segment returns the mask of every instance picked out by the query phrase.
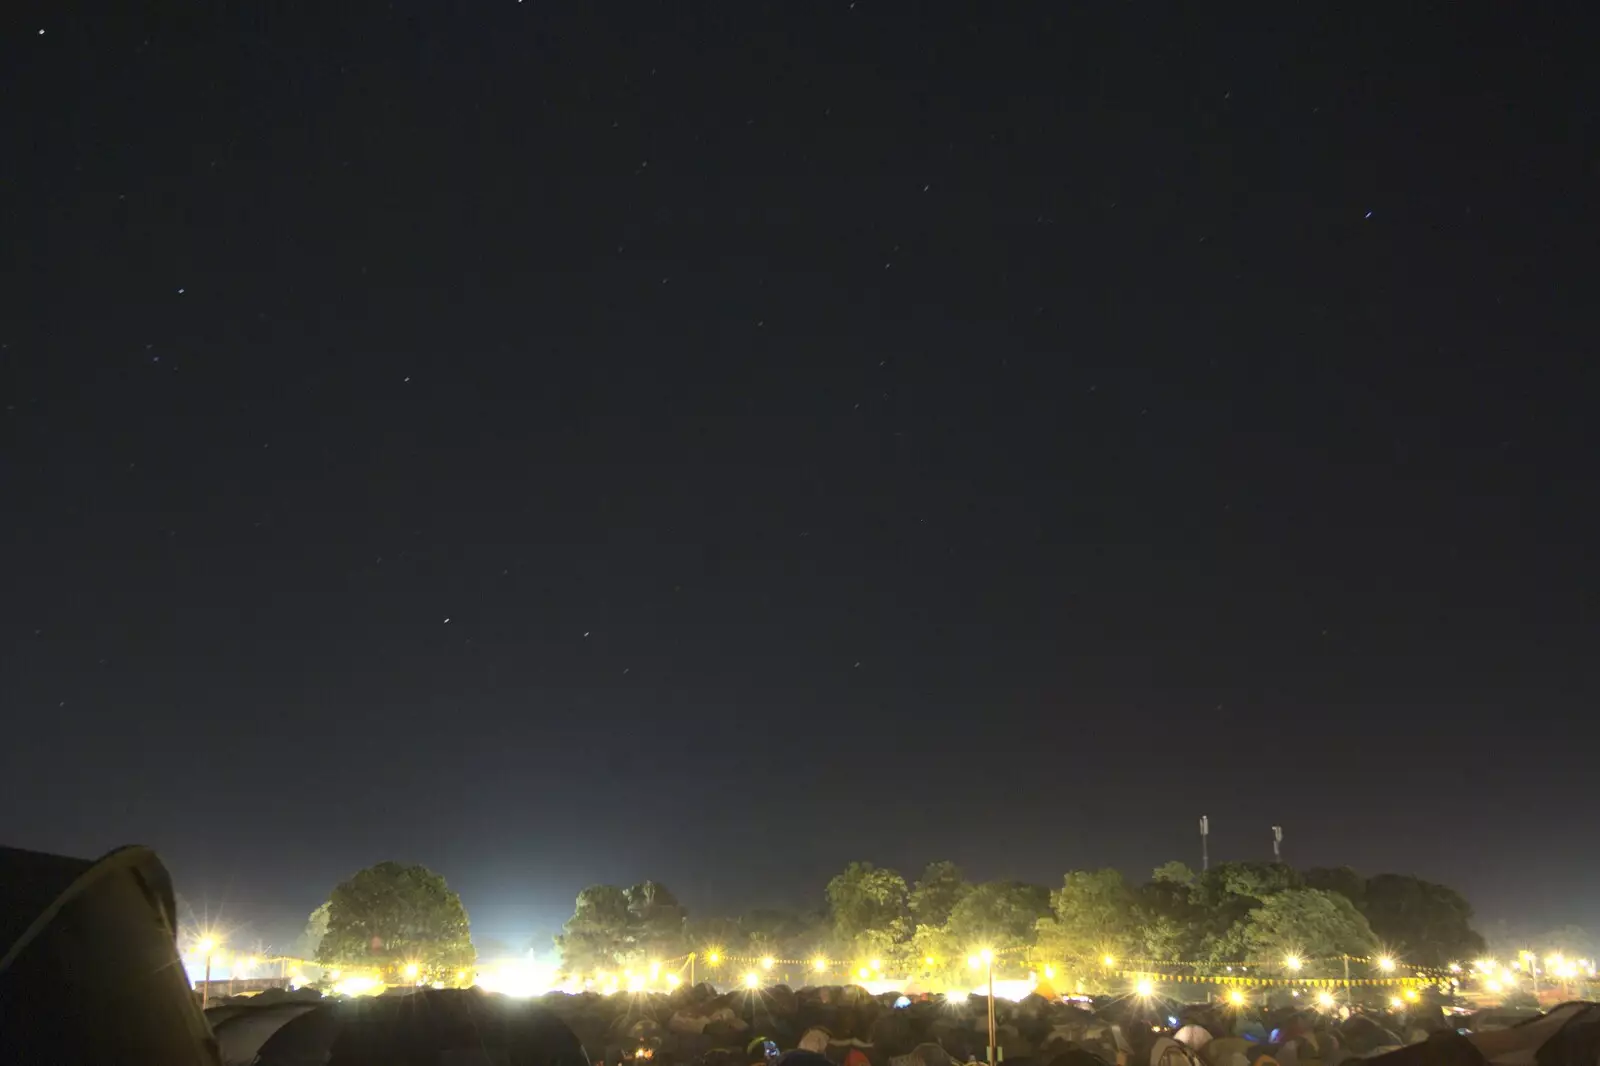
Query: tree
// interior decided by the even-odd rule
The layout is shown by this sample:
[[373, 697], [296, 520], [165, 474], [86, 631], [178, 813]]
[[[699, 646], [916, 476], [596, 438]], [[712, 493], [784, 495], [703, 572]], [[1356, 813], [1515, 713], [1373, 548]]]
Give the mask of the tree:
[[631, 932], [633, 918], [627, 892], [613, 885], [592, 885], [582, 890], [577, 897], [573, 916], [567, 920], [557, 941], [564, 968], [569, 974], [586, 974], [618, 968], [630, 959], [632, 951]]
[[389, 975], [399, 974], [410, 964], [418, 965], [421, 977], [444, 980], [475, 963], [468, 916], [458, 895], [450, 890], [444, 878], [423, 866], [386, 862], [364, 869], [335, 887], [329, 898], [327, 929], [318, 946], [317, 961], [329, 966], [375, 966]]
[[1338, 893], [1315, 889], [1293, 888], [1271, 894], [1252, 910], [1243, 925], [1241, 940], [1252, 957], [1276, 966], [1289, 956], [1314, 957], [1368, 954], [1376, 947], [1376, 938], [1369, 924], [1349, 899]]
[[1194, 883], [1196, 876], [1192, 869], [1182, 862], [1173, 860], [1156, 867], [1152, 875], [1152, 882], [1176, 884], [1186, 887]]
[[687, 911], [666, 887], [656, 882], [647, 880], [631, 887], [625, 892], [630, 917], [629, 932], [632, 942], [632, 957], [648, 960], [657, 960], [678, 955], [686, 952]]
[[1366, 881], [1363, 911], [1373, 931], [1381, 942], [1413, 964], [1425, 966], [1440, 966], [1481, 955], [1486, 947], [1484, 939], [1471, 926], [1472, 908], [1460, 894], [1446, 886], [1399, 874], [1380, 874]]
[[961, 900], [972, 891], [972, 887], [965, 879], [959, 866], [949, 860], [928, 864], [909, 895], [909, 908], [917, 926], [942, 927], [949, 919], [952, 911]]
[[1051, 895], [1052, 916], [1041, 918], [1036, 924], [1036, 955], [1043, 960], [1065, 960], [1071, 970], [1096, 982], [1102, 981], [1103, 969], [1099, 962], [1101, 955], [1124, 956], [1135, 944], [1136, 925], [1133, 894], [1120, 872], [1112, 868], [1096, 871], [1073, 871], [1064, 875], [1062, 887]]
[[894, 870], [878, 868], [867, 862], [854, 862], [829, 881], [826, 891], [829, 911], [840, 946], [856, 952], [881, 956], [892, 954], [896, 945], [909, 941], [912, 933], [908, 905], [908, 890], [904, 878]]
[[331, 901], [326, 901], [311, 912], [304, 930], [296, 941], [294, 949], [298, 958], [310, 960], [315, 959], [321, 943], [327, 932], [331, 905]]
[[966, 945], [966, 952], [985, 947], [997, 951], [1004, 951], [1030, 946], [1033, 942], [1038, 921], [1052, 914], [1049, 890], [1042, 886], [1015, 881], [996, 881], [980, 884], [964, 895], [955, 905], [946, 924], [946, 931], [956, 945]]
[[1347, 866], [1328, 868], [1312, 868], [1304, 872], [1303, 879], [1305, 887], [1337, 892], [1349, 899], [1360, 909], [1364, 909], [1366, 900], [1366, 878]]

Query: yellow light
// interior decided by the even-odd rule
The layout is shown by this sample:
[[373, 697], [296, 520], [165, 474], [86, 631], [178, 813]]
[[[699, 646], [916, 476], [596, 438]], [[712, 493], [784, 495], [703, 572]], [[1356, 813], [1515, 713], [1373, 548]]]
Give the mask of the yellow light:
[[336, 980], [341, 979], [342, 971], [338, 969], [333, 969], [328, 971], [327, 975], [329, 979]]
[[465, 982], [467, 978], [467, 974], [465, 970], [459, 970], [456, 974], [456, 978], [458, 982]]
[[985, 964], [992, 963], [994, 956], [992, 950], [988, 948], [984, 948], [979, 953], [980, 957]]
[[760, 980], [757, 974], [753, 972], [750, 972], [745, 975], [744, 982], [747, 988], [751, 989], [755, 989], [759, 987]]
[[1230, 990], [1228, 996], [1230, 1004], [1237, 1006], [1245, 1004], [1245, 994], [1240, 990], [1236, 988]]
[[651, 961], [650, 966], [651, 978], [659, 978], [662, 966], [662, 964], [658, 961]]
[[983, 964], [981, 958], [976, 955], [972, 955], [967, 958], [967, 963], [970, 968], [975, 970], [981, 968]]
[[761, 963], [762, 968], [766, 970], [772, 970], [775, 964], [775, 960], [771, 956], [762, 958]]
[[813, 969], [817, 972], [826, 972], [828, 963], [826, 959], [819, 956], [813, 960]]
[[1102, 961], [1103, 965], [1109, 968], [1115, 964], [1115, 958], [1111, 955], [1108, 954], [1103, 956]]
[[249, 956], [242, 960], [242, 965], [247, 968], [253, 968], [259, 964], [259, 960], [254, 956]]
[[643, 975], [636, 975], [630, 972], [627, 976], [628, 978], [628, 991], [635, 992], [641, 991], [644, 987], [646, 980]]
[[1476, 961], [1475, 965], [1480, 971], [1487, 972], [1494, 972], [1498, 967], [1498, 961], [1492, 958], [1484, 958]]
[[720, 954], [717, 950], [713, 950], [708, 953], [707, 960], [711, 965], [715, 966], [720, 964], [721, 958]]
[[1378, 959], [1378, 964], [1381, 970], [1388, 972], [1392, 972], [1395, 968], [1396, 964], [1394, 959], [1389, 956], [1383, 956]]
[[935, 960], [933, 956], [929, 955], [924, 957], [924, 965], [930, 967], [935, 964]]
[[882, 967], [882, 964], [880, 959], [875, 958], [870, 961], [869, 966], [873, 971], [880, 971]]
[[1154, 986], [1151, 980], [1147, 979], [1140, 979], [1136, 985], [1136, 991], [1139, 996], [1144, 997], [1148, 997], [1152, 995], [1154, 991]]
[[1503, 991], [1503, 985], [1498, 979], [1490, 978], [1485, 981], [1485, 987], [1488, 991], [1498, 993]]
[[381, 982], [370, 976], [356, 975], [339, 981], [335, 986], [335, 990], [344, 996], [355, 996], [381, 993], [384, 987]]
[[1297, 955], [1291, 954], [1285, 958], [1284, 962], [1287, 969], [1294, 971], [1300, 970], [1302, 966], [1302, 959]]
[[412, 980], [416, 979], [419, 973], [419, 966], [415, 963], [407, 963], [404, 968], [404, 974], [406, 978]]
[[201, 938], [196, 942], [195, 947], [196, 953], [202, 956], [212, 954], [217, 945], [216, 941], [213, 937], [208, 935]]
[[858, 970], [858, 977], [862, 980], [870, 979], [871, 975], [871, 971], [868, 967], [863, 967]]
[[1460, 973], [1462, 968], [1459, 963], [1451, 962], [1448, 968], [1450, 973], [1456, 974]]
[[1406, 989], [1403, 993], [1403, 997], [1406, 1001], [1413, 1002], [1418, 1001], [1419, 997], [1418, 993], [1413, 989]]
[[1044, 968], [1044, 974], [1047, 979], [1054, 978], [1055, 976], [1055, 969], [1053, 965], [1047, 965]]
[[669, 974], [666, 979], [666, 982], [669, 988], [677, 988], [681, 982], [681, 978], [676, 974]]
[[1332, 993], [1324, 991], [1318, 994], [1317, 999], [1319, 1006], [1326, 1008], [1331, 1008], [1335, 1003], [1335, 998]]

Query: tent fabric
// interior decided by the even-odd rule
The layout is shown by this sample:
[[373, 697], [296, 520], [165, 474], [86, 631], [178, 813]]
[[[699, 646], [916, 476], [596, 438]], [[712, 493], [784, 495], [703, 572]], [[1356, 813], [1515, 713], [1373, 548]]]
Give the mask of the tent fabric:
[[0, 1062], [160, 1062], [174, 1066], [218, 1066], [218, 1049], [195, 1000], [177, 954], [175, 904], [170, 877], [153, 851], [127, 846], [95, 861], [0, 847], [0, 1003], [6, 1004], [6, 1025], [0, 1027]]
[[284, 1001], [262, 1005], [258, 1007], [222, 1008], [228, 1012], [218, 1018], [219, 1011], [207, 1011], [206, 1015], [218, 1044], [223, 1066], [250, 1066], [261, 1048], [279, 1029], [304, 1013], [319, 1008], [320, 1002], [314, 1001]]
[[1203, 1048], [1213, 1040], [1212, 1034], [1204, 1027], [1197, 1024], [1190, 1024], [1184, 1026], [1176, 1031], [1174, 1038], [1180, 1042], [1197, 1051]]
[[587, 1055], [574, 1033], [556, 1016], [529, 1003], [475, 990], [422, 990], [403, 997], [375, 997], [317, 1006], [279, 1028], [261, 1047], [256, 1061], [262, 1066], [538, 1066], [589, 1066]]
[[1171, 1037], [1161, 1036], [1152, 1043], [1149, 1058], [1150, 1066], [1194, 1066], [1194, 1060], [1188, 1047]]

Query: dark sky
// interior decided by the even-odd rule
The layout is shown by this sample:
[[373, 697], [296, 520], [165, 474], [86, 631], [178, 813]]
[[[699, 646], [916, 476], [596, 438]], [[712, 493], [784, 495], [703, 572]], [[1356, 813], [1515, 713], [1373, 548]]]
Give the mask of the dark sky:
[[192, 901], [282, 937], [346, 874], [381, 858], [427, 862], [461, 890], [481, 934], [515, 940], [549, 933], [586, 882], [662, 879], [699, 912], [817, 897], [828, 874], [856, 857], [904, 867], [950, 856], [976, 876], [1057, 880], [1067, 868], [1197, 859], [1196, 818], [1211, 815], [1214, 857], [1266, 858], [1276, 822], [1292, 861], [1414, 872], [1461, 886], [1488, 919], [1597, 922], [1592, 729], [1600, 693], [1597, 236], [1600, 153], [1586, 5], [1338, 5], [1096, 3], [398, 1], [387, 4], [6, 5], [0, 49], [0, 400], [0, 840], [86, 856], [134, 840], [157, 848]]

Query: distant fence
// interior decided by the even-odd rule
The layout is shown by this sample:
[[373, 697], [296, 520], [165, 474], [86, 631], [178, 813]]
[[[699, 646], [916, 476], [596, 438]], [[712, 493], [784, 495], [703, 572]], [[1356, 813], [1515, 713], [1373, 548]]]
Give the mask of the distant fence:
[[289, 987], [289, 979], [285, 977], [257, 977], [231, 980], [193, 981], [192, 986], [194, 991], [198, 993], [204, 992], [208, 997], [218, 997], [285, 988]]

